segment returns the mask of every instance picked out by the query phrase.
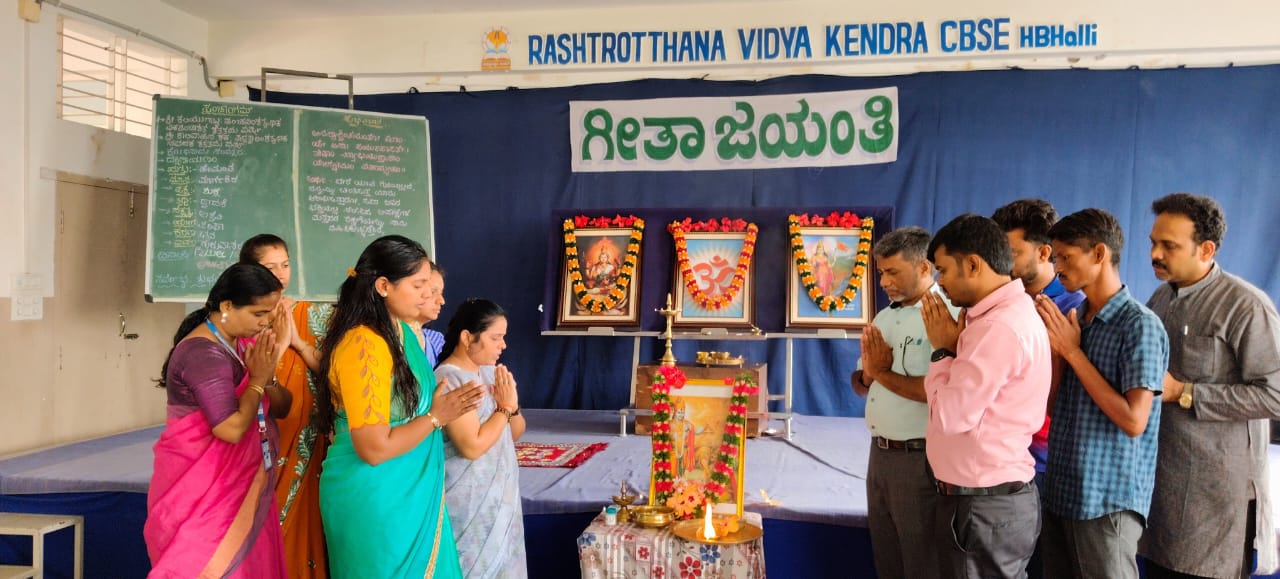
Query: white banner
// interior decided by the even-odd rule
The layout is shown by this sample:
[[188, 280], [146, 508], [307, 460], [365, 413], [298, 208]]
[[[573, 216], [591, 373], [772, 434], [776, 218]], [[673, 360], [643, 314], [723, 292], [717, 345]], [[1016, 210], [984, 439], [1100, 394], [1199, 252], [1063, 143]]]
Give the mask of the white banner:
[[897, 87], [879, 89], [741, 97], [712, 97], [570, 102], [570, 132], [573, 172], [680, 171], [844, 166], [895, 162], [899, 141]]

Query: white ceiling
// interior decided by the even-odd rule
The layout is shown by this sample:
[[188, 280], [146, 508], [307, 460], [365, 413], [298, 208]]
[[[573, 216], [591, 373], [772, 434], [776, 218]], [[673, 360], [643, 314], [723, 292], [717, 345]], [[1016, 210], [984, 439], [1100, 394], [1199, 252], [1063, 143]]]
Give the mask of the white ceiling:
[[[688, 4], [690, 0], [592, 0], [586, 3], [581, 0], [161, 0], [165, 3], [206, 21], [272, 20], [294, 18], [321, 18], [471, 12], [491, 12], [581, 8], [609, 8], [625, 6]], [[696, 0], [697, 3], [741, 3], [741, 0]]]

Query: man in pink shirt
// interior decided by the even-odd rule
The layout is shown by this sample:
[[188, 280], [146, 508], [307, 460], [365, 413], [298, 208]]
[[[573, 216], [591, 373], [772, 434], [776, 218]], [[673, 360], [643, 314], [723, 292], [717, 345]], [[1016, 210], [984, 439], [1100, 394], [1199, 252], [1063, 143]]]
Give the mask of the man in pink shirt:
[[941, 571], [944, 577], [968, 578], [989, 577], [1023, 578], [1041, 526], [1038, 492], [1034, 484], [1034, 461], [1028, 449], [1032, 436], [1043, 425], [1051, 376], [1051, 356], [1047, 333], [1021, 280], [1011, 280], [1012, 253], [1004, 232], [993, 220], [968, 213], [954, 219], [935, 234], [928, 251], [938, 271], [938, 283], [954, 305], [967, 308], [956, 321], [939, 298], [926, 295], [922, 310], [927, 335], [936, 348], [924, 385], [930, 413], [926, 431], [926, 452], [940, 495], [937, 508]]

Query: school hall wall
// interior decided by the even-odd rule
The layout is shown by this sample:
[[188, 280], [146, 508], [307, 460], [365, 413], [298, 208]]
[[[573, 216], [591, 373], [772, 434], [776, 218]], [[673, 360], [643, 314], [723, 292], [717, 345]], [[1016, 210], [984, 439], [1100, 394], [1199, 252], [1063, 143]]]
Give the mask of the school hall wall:
[[[0, 97], [0, 225], [0, 403], [0, 456], [149, 426], [164, 421], [165, 394], [153, 384], [184, 308], [178, 304], [142, 304], [141, 287], [149, 158], [149, 140], [58, 119], [56, 109], [58, 77], [57, 22], [62, 10], [45, 4], [38, 23], [24, 22], [10, 6], [0, 17], [0, 77], [5, 85]], [[71, 4], [163, 38], [202, 54], [207, 51], [207, 23], [156, 0], [74, 0]], [[22, 273], [39, 275], [44, 296], [42, 320], [11, 321], [11, 278]], [[198, 62], [189, 61], [189, 94], [210, 98]], [[140, 338], [126, 341], [119, 334], [119, 313], [127, 313], [129, 330]], [[133, 189], [134, 218], [128, 218], [131, 184]]]

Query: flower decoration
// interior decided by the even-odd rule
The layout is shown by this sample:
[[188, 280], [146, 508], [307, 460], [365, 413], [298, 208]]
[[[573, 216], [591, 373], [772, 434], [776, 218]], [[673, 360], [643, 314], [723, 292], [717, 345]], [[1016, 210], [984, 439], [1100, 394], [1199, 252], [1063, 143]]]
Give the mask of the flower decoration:
[[[792, 253], [800, 277], [800, 281], [808, 296], [820, 310], [829, 313], [842, 310], [855, 298], [868, 269], [874, 223], [874, 219], [870, 217], [861, 218], [849, 212], [839, 214], [834, 212], [826, 216], [794, 215], [788, 216], [788, 228]], [[818, 289], [804, 244], [800, 228], [807, 227], [841, 227], [847, 229], [860, 228], [859, 240], [853, 271], [846, 285], [837, 295], [825, 295]]]
[[[688, 219], [671, 223], [668, 228], [674, 238], [677, 264], [685, 287], [692, 299], [703, 309], [714, 311], [722, 310], [730, 305], [742, 290], [753, 258], [758, 230], [756, 225], [740, 219], [732, 220], [725, 218], [718, 220], [712, 219], [700, 222], [694, 222]], [[692, 271], [685, 234], [691, 231], [705, 231], [746, 232], [743, 245], [728, 291], [712, 296], [701, 290]]]
[[653, 480], [654, 478], [653, 504], [665, 504], [675, 491], [672, 455], [673, 450], [672, 427], [671, 422], [673, 409], [670, 399], [671, 388], [682, 388], [686, 381], [686, 375], [676, 366], [661, 366], [653, 377], [651, 390], [653, 418], [651, 433]]
[[678, 521], [702, 516], [702, 508], [705, 502], [705, 492], [704, 487], [695, 481], [687, 479], [678, 479], [671, 495], [664, 504], [673, 509], [673, 514]]
[[706, 500], [716, 503], [722, 502], [729, 492], [730, 481], [738, 465], [738, 458], [746, 428], [749, 397], [759, 389], [751, 373], [725, 378], [725, 384], [732, 387], [729, 409], [720, 446], [708, 481], [702, 484], [686, 479], [677, 479], [673, 472], [672, 407], [670, 393], [672, 388], [680, 389], [686, 383], [686, 376], [677, 366], [662, 366], [653, 376], [651, 392], [654, 420], [651, 430], [653, 485], [653, 504], [671, 506], [678, 520], [702, 516], [702, 509]]
[[[643, 236], [644, 220], [633, 216], [609, 218], [605, 216], [593, 218], [582, 215], [563, 221], [565, 253], [574, 296], [577, 301], [593, 313], [599, 313], [613, 309], [626, 297], [636, 269], [640, 245]], [[593, 295], [589, 292], [585, 284], [578, 253], [575, 229], [580, 227], [606, 228], [617, 227], [629, 227], [631, 231], [623, 263], [619, 271], [617, 282], [601, 297]]]

